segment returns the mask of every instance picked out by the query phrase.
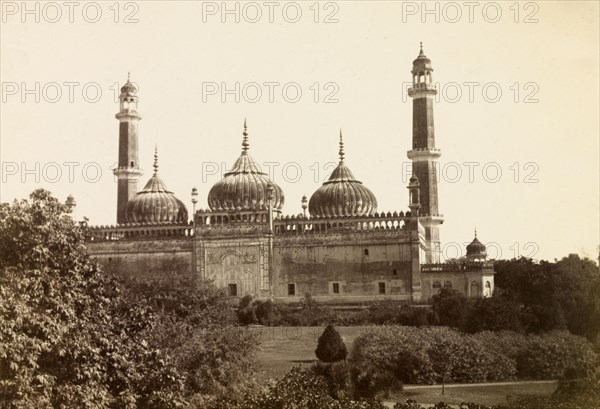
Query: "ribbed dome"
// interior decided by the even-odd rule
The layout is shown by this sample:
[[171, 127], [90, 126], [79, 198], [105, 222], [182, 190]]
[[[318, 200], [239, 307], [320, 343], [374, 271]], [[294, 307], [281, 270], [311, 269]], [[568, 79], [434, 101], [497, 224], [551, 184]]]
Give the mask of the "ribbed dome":
[[487, 257], [486, 250], [486, 246], [478, 240], [476, 230], [475, 232], [475, 236], [472, 242], [466, 247], [467, 251], [467, 258], [484, 259]]
[[212, 211], [268, 210], [267, 192], [270, 184], [273, 188], [273, 210], [280, 211], [284, 204], [284, 195], [281, 188], [269, 180], [267, 174], [261, 171], [248, 152], [249, 142], [248, 144], [246, 122], [244, 122], [244, 127], [242, 148], [242, 153], [235, 163], [231, 171], [227, 172], [222, 179], [215, 184], [211, 189], [208, 196], [208, 205]]
[[143, 189], [137, 193], [135, 197], [128, 201], [126, 209], [126, 221], [129, 223], [143, 223], [152, 224], [171, 223], [176, 224], [183, 223], [187, 223], [188, 217], [187, 211], [185, 206], [172, 192], [168, 190], [162, 179], [158, 176], [157, 154], [155, 153], [154, 173]]
[[137, 89], [134, 84], [130, 82], [130, 76], [128, 73], [128, 78], [126, 83], [121, 87], [121, 94], [125, 94], [134, 95], [137, 93]]
[[374, 194], [359, 181], [355, 179], [352, 173], [344, 162], [344, 154], [342, 137], [340, 132], [340, 162], [329, 178], [311, 197], [309, 203], [309, 212], [312, 217], [326, 217], [357, 216], [370, 215], [376, 212], [377, 208], [377, 202]]

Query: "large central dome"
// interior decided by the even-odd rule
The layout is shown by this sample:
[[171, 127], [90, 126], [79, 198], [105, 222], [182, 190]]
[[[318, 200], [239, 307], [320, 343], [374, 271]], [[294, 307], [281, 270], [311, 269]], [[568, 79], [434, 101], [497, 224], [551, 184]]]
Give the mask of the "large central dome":
[[211, 188], [208, 197], [208, 205], [212, 211], [233, 211], [264, 210], [268, 210], [267, 192], [270, 185], [273, 189], [273, 203], [272, 201], [273, 210], [280, 211], [284, 204], [284, 195], [281, 188], [269, 180], [267, 174], [261, 171], [248, 152], [249, 146], [246, 122], [244, 121], [242, 152], [230, 171], [225, 173], [224, 177]]
[[335, 217], [358, 216], [370, 215], [376, 212], [377, 208], [377, 202], [373, 193], [359, 181], [355, 179], [352, 173], [344, 162], [344, 153], [342, 136], [340, 131], [340, 148], [339, 152], [340, 158], [340, 162], [329, 178], [312, 196], [309, 202], [309, 212], [312, 217]]

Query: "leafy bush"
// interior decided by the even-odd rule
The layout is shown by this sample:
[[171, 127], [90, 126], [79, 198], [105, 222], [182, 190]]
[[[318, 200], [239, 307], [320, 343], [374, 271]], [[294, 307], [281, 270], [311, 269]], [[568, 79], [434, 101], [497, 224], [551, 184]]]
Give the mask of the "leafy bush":
[[427, 351], [431, 339], [421, 336], [425, 330], [409, 327], [385, 326], [383, 327], [375, 327], [368, 332], [360, 335], [355, 339], [351, 355], [351, 359], [357, 367], [358, 373], [369, 373], [373, 375], [380, 374], [380, 378], [386, 378], [388, 373], [392, 374], [400, 381], [406, 383], [434, 383], [434, 372]]
[[598, 362], [591, 344], [584, 339], [565, 332], [555, 332], [550, 334], [525, 336], [517, 333], [506, 331], [495, 333], [487, 331], [472, 335], [445, 328], [377, 327], [361, 335], [355, 340], [351, 355], [355, 369], [354, 379], [359, 379], [359, 375], [384, 378], [391, 373], [400, 381], [407, 383], [477, 382], [510, 380], [515, 378], [556, 379], [561, 377], [571, 368], [576, 368], [580, 377], [590, 373]]
[[277, 409], [281, 408], [332, 409], [386, 409], [380, 401], [351, 400], [345, 397], [334, 399], [328, 392], [328, 384], [324, 377], [316, 374], [313, 368], [305, 368], [295, 367], [279, 381], [272, 382], [262, 391], [250, 393], [240, 402], [224, 399], [219, 400], [201, 408], [218, 409]]
[[569, 369], [579, 371], [583, 376], [592, 372], [597, 364], [597, 356], [594, 352], [592, 346], [584, 338], [573, 335], [566, 331], [554, 331], [548, 334], [538, 335], [531, 335], [527, 337], [527, 342], [524, 349], [517, 356], [518, 373], [520, 378], [544, 379], [553, 379], [562, 378]]
[[324, 363], [319, 361], [314, 366], [314, 373], [318, 376], [322, 376], [328, 384], [328, 392], [330, 396], [336, 399], [351, 397], [350, 366], [344, 361], [329, 363]]
[[336, 330], [332, 324], [328, 324], [318, 340], [318, 344], [315, 353], [319, 360], [327, 363], [334, 362], [346, 359], [347, 353], [347, 349], [345, 344], [337, 330]]

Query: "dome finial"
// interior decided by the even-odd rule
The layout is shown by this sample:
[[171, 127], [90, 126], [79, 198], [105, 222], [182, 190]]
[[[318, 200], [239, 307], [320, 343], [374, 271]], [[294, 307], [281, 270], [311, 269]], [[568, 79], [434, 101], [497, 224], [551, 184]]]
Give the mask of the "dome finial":
[[247, 126], [247, 122], [245, 117], [243, 128], [244, 128], [243, 133], [243, 139], [242, 146], [244, 154], [248, 149], [249, 147], [248, 139]]
[[344, 160], [345, 155], [344, 150], [343, 138], [342, 134], [342, 130], [340, 127], [340, 131], [339, 152], [340, 162], [343, 162]]
[[128, 75], [127, 82], [130, 82], [130, 71], [128, 71]]
[[419, 55], [424, 55], [422, 42], [420, 42], [420, 50]]
[[477, 229], [475, 226], [474, 233], [474, 237], [477, 238]]
[[154, 173], [156, 174], [158, 170], [158, 158], [157, 149], [157, 145], [155, 145], [154, 160], [153, 169], [154, 167]]

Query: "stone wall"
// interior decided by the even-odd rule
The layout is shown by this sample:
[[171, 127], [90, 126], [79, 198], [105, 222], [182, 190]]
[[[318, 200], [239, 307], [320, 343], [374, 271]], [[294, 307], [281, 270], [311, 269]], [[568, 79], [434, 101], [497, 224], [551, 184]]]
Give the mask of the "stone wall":
[[308, 292], [319, 301], [336, 302], [367, 301], [377, 299], [410, 299], [412, 282], [412, 253], [409, 233], [400, 231], [384, 232], [371, 232], [360, 233], [311, 235], [297, 237], [279, 238], [275, 241], [274, 255], [274, 292], [277, 300], [283, 302], [297, 301]]
[[104, 241], [88, 243], [88, 253], [97, 260], [106, 273], [111, 274], [134, 281], [161, 281], [174, 283], [189, 282], [194, 279], [192, 272], [192, 239], [188, 237], [172, 238], [161, 237], [163, 238]]

